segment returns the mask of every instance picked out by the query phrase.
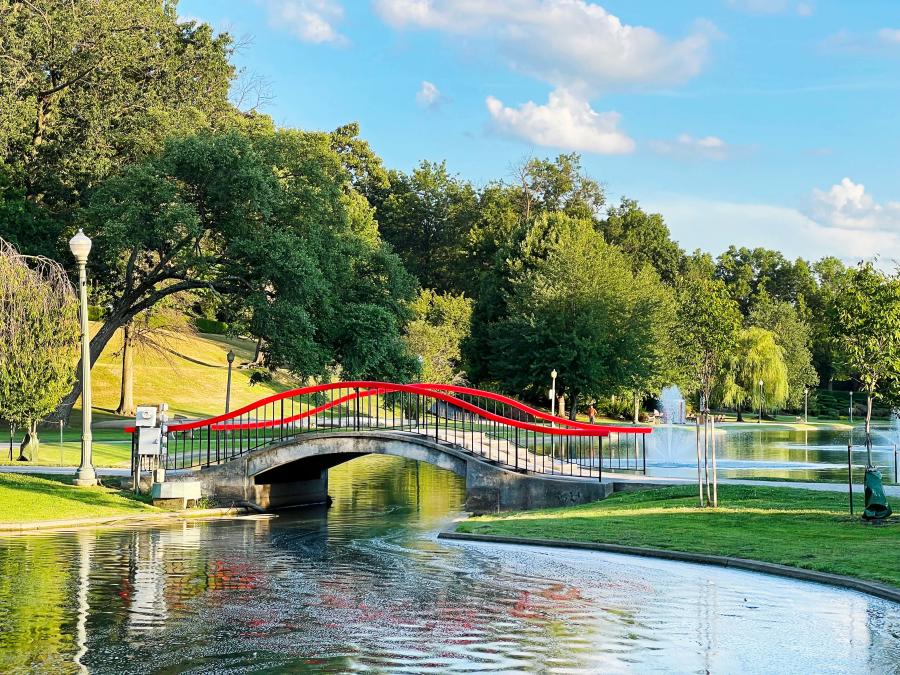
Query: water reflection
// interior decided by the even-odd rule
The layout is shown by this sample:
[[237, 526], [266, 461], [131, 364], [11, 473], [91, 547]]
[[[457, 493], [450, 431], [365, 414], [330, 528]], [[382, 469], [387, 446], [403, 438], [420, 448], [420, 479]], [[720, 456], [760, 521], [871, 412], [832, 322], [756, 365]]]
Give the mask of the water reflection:
[[[858, 470], [860, 478], [865, 467], [866, 456], [860, 432], [851, 430], [796, 430], [761, 428], [748, 424], [717, 428], [716, 439], [719, 477], [746, 478], [766, 477], [812, 481], [819, 480], [845, 480], [847, 475], [847, 449], [849, 442], [854, 444], [853, 459], [854, 475]], [[647, 440], [648, 474], [660, 476], [690, 477], [696, 475], [696, 442], [695, 429], [689, 425], [672, 427], [660, 427]], [[882, 472], [886, 483], [893, 483], [894, 469], [893, 430], [885, 428], [874, 430], [873, 462]]]
[[523, 672], [671, 671], [754, 672], [892, 672], [900, 661], [900, 613], [895, 606], [857, 594], [742, 573], [607, 555], [473, 544], [443, 544], [434, 534], [461, 506], [464, 486], [455, 474], [391, 457], [360, 458], [333, 471], [330, 484], [335, 503], [330, 510], [297, 510], [278, 517], [185, 523], [174, 527], [87, 531], [0, 539], [0, 672], [79, 672], [82, 662], [90, 672], [356, 672], [360, 671], [403, 672], [500, 671]]

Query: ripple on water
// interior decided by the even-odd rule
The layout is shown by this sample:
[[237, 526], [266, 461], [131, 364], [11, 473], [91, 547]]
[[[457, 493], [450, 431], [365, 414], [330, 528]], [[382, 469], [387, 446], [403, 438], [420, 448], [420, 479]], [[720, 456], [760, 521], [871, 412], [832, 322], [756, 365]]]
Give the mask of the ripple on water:
[[84, 661], [93, 673], [170, 672], [217, 673], [289, 671], [342, 672], [712, 672], [900, 672], [900, 612], [896, 605], [858, 594], [748, 573], [598, 553], [437, 541], [434, 534], [460, 507], [461, 485], [454, 475], [386, 457], [355, 461], [333, 471], [330, 486], [336, 502], [331, 510], [297, 510], [279, 518], [186, 523], [175, 527], [50, 534], [0, 540], [0, 564], [6, 572], [0, 585], [0, 671], [77, 672], [76, 655], [86, 646]]

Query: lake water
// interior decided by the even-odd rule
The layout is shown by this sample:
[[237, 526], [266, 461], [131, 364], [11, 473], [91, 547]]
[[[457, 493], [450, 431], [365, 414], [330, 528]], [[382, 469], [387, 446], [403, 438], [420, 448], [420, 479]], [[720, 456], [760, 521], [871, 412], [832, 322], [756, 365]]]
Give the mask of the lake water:
[[396, 458], [377, 456], [356, 459], [331, 471], [332, 508], [285, 511], [279, 517], [190, 522], [176, 526], [77, 531], [0, 538], [0, 668], [1, 672], [192, 673], [288, 672], [491, 672], [900, 673], [900, 606], [861, 594], [744, 572], [606, 554], [438, 541], [435, 534], [458, 514], [463, 496], [462, 480], [448, 472]]
[[[766, 425], [757, 426], [752, 422], [742, 425], [728, 425], [716, 430], [718, 476], [729, 478], [756, 478], [760, 477], [805, 480], [847, 480], [847, 447], [852, 437], [854, 478], [861, 482], [866, 460], [863, 432], [858, 429], [801, 431], [773, 428]], [[658, 426], [647, 441], [648, 475], [684, 477], [696, 476], [696, 427], [677, 425], [673, 427]], [[895, 432], [889, 428], [875, 428], [873, 435], [873, 463], [881, 470], [886, 484], [893, 483], [894, 469], [893, 443], [898, 442]]]

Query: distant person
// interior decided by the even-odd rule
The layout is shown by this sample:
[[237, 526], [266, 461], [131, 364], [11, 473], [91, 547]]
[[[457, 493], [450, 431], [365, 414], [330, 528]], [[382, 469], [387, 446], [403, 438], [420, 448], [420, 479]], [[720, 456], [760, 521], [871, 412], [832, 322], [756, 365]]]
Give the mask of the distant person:
[[597, 411], [592, 404], [589, 408], [588, 412], [589, 420], [590, 424], [594, 424], [597, 415]]

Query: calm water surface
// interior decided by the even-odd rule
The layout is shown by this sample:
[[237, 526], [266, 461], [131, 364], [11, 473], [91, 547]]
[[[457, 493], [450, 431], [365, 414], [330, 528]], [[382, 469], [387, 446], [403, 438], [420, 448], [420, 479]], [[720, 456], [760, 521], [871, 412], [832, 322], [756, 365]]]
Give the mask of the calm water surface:
[[194, 673], [281, 672], [493, 672], [900, 673], [900, 606], [859, 594], [747, 573], [595, 553], [438, 542], [435, 535], [459, 510], [464, 493], [460, 479], [445, 471], [395, 458], [375, 456], [358, 459], [332, 470], [330, 488], [336, 502], [330, 510], [297, 510], [277, 517], [189, 523], [173, 527], [83, 531], [0, 539], [0, 668], [1, 672]]
[[[719, 429], [716, 435], [718, 476], [729, 478], [774, 478], [811, 481], [822, 480], [847, 480], [847, 446], [852, 442], [854, 448], [852, 457], [854, 476], [861, 482], [866, 460], [863, 432], [859, 429], [798, 431], [773, 429], [764, 425], [760, 429], [751, 422], [743, 425], [728, 425]], [[648, 475], [685, 477], [696, 476], [696, 434], [694, 426], [656, 427], [647, 442]], [[873, 433], [873, 462], [881, 471], [886, 484], [893, 484], [894, 468], [893, 443], [900, 443], [900, 435], [896, 429], [876, 426]]]

